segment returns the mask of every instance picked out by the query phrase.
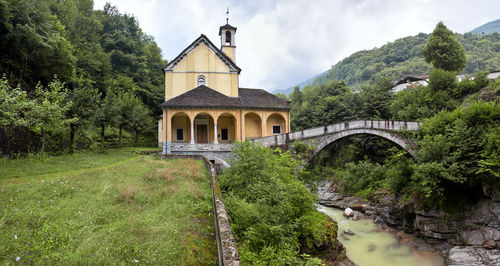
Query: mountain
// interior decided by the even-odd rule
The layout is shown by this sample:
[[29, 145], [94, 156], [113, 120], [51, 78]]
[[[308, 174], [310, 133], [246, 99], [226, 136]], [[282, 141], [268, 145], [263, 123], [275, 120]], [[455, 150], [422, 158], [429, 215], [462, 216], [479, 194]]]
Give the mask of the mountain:
[[[426, 63], [421, 52], [430, 34], [419, 33], [419, 35], [402, 38], [389, 43], [381, 47], [357, 52], [337, 63], [327, 72], [314, 80], [312, 84], [321, 84], [333, 79], [345, 81], [347, 85], [354, 89], [358, 89], [367, 84], [373, 84], [377, 78], [388, 78], [397, 80], [406, 77], [404, 76], [427, 74], [431, 72], [432, 68], [431, 64]], [[459, 73], [464, 74], [473, 74], [478, 71], [496, 71], [500, 70], [500, 34], [495, 32], [491, 34], [481, 36], [469, 32], [464, 34], [455, 34], [455, 36], [464, 48], [466, 53], [466, 67]]]
[[500, 33], [500, 19], [497, 20], [493, 21], [492, 21], [485, 24], [476, 28], [469, 32], [480, 35], [495, 33], [494, 32]]
[[274, 94], [278, 93], [282, 93], [286, 95], [289, 95], [293, 90], [295, 86], [298, 86], [302, 89], [304, 87], [309, 84], [310, 84], [318, 77], [328, 72], [328, 70], [324, 72], [323, 72], [312, 77], [304, 81], [303, 81], [292, 87], [291, 87], [284, 89], [278, 89], [273, 91]]
[[[431, 72], [432, 66], [425, 62], [424, 58], [421, 52], [430, 34], [421, 33], [417, 35], [401, 38], [377, 48], [359, 51], [342, 60], [336, 64], [329, 70], [301, 83], [301, 88], [308, 84], [321, 84], [333, 79], [340, 80], [344, 80], [348, 86], [354, 89], [359, 89], [365, 85], [374, 83], [376, 79], [384, 77], [394, 79], [400, 79], [410, 75], [416, 75], [427, 74]], [[466, 74], [472, 74], [478, 71], [496, 71], [500, 70], [500, 33], [500, 19], [485, 24], [465, 34], [455, 34], [457, 40], [461, 43], [465, 50], [467, 59], [466, 66], [461, 73]], [[289, 94], [293, 88], [274, 91]], [[475, 32], [486, 32], [480, 36]]]

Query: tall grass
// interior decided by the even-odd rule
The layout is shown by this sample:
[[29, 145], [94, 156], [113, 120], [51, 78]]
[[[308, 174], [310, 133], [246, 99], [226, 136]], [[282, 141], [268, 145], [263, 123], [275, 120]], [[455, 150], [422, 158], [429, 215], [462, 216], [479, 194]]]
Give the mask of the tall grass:
[[[75, 168], [74, 158], [68, 159], [67, 164], [58, 168], [60, 158], [54, 159], [54, 165], [37, 171], [28, 171], [25, 177], [22, 171], [15, 179], [4, 179], [0, 184], [0, 263], [12, 263], [16, 261], [33, 264], [160, 264], [164, 265], [195, 264], [215, 264], [217, 257], [213, 223], [209, 177], [201, 162], [192, 160], [172, 160], [164, 161], [123, 151], [119, 151], [105, 157], [84, 155], [81, 160], [83, 165], [95, 165], [89, 168]], [[105, 161], [91, 162], [100, 157]]]

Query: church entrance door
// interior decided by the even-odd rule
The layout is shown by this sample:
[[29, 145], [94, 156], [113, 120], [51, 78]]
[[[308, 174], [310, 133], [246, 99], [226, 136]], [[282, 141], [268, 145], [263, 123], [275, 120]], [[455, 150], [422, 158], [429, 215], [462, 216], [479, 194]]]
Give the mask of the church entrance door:
[[196, 127], [196, 132], [197, 134], [196, 139], [196, 143], [208, 143], [208, 125], [206, 124], [197, 124]]

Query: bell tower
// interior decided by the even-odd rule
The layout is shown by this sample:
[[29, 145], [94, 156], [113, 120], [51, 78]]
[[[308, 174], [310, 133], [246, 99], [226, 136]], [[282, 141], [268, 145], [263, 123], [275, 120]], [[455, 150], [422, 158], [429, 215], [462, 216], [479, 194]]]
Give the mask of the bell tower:
[[[234, 63], [235, 61], [235, 35], [237, 28], [232, 26], [228, 23], [228, 17], [226, 19], [226, 24], [220, 27], [219, 31], [219, 35], [221, 38], [221, 49]], [[229, 12], [227, 8], [226, 15], [228, 16]]]

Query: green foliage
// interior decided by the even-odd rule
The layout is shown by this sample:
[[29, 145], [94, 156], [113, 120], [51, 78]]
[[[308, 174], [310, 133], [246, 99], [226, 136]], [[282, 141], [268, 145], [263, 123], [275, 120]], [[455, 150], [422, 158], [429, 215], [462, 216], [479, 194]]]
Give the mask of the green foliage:
[[480, 168], [476, 174], [487, 173], [497, 178], [500, 178], [500, 127], [497, 126], [490, 129], [485, 135], [484, 143], [483, 144], [485, 147], [484, 151], [481, 154], [482, 159], [478, 163]]
[[51, 80], [55, 74], [64, 81], [70, 81], [73, 77], [75, 58], [72, 52], [73, 48], [71, 44], [64, 36], [64, 27], [57, 18], [51, 12], [49, 8], [49, 1], [25, 0], [18, 1], [0, 1], [1, 16], [0, 23], [1, 27], [0, 32], [0, 73], [5, 73], [12, 84], [19, 84], [33, 92], [34, 87], [39, 81], [46, 86]]
[[28, 99], [26, 92], [22, 90], [18, 87], [12, 88], [5, 77], [0, 80], [0, 127], [3, 128], [22, 127], [26, 127], [29, 125], [28, 114], [33, 107], [33, 102]]
[[389, 119], [391, 116], [389, 111], [389, 107], [391, 100], [393, 96], [392, 90], [393, 84], [391, 79], [385, 78], [381, 78], [376, 80], [375, 84], [371, 86], [364, 87], [359, 94], [360, 109], [358, 115], [359, 118], [366, 119], [376, 119], [380, 120]]
[[294, 176], [298, 164], [288, 152], [284, 153], [263, 147], [259, 144], [245, 142], [237, 145], [233, 152], [235, 159], [231, 161], [231, 168], [227, 169], [219, 178], [220, 186], [231, 221], [232, 230], [240, 243], [240, 257], [243, 263], [260, 264], [296, 264], [301, 261], [298, 251], [301, 246], [303, 240], [310, 245], [314, 239], [319, 240], [324, 239], [327, 229], [323, 226], [309, 227], [310, 224], [325, 221], [326, 217], [319, 218], [313, 206], [314, 199], [308, 189]]
[[500, 120], [500, 109], [497, 104], [478, 102], [451, 112], [443, 112], [425, 121], [419, 140], [418, 163], [412, 177], [413, 181], [412, 189], [417, 193], [423, 208], [439, 205], [440, 207], [449, 202], [451, 197], [459, 191], [463, 192], [464, 197], [481, 190], [481, 180], [495, 173], [495, 165], [483, 164], [482, 160], [486, 155], [490, 162], [495, 160], [495, 153], [498, 149], [494, 141], [488, 140], [497, 133]]
[[[19, 89], [27, 92], [26, 97], [19, 94], [18, 98], [27, 98], [44, 103], [43, 92], [49, 88], [55, 74], [64, 85], [67, 92], [63, 103], [68, 105], [65, 116], [59, 123], [64, 126], [52, 131], [53, 124], [42, 130], [37, 124], [29, 123], [19, 110], [17, 124], [27, 124], [8, 128], [0, 125], [1, 142], [9, 142], [2, 149], [2, 153], [14, 153], [40, 150], [47, 143], [51, 143], [49, 150], [57, 152], [67, 147], [64, 143], [68, 140], [71, 153], [75, 144], [87, 143], [76, 147], [88, 147], [99, 134], [95, 131], [101, 130], [101, 142], [105, 139], [105, 127], [118, 127], [120, 131], [119, 139], [132, 135], [122, 130], [132, 131], [136, 144], [141, 136], [155, 136], [150, 118], [145, 118], [148, 114], [152, 117], [160, 112], [158, 105], [164, 99], [163, 74], [159, 70], [166, 63], [161, 57], [161, 51], [152, 37], [143, 33], [136, 18], [131, 15], [121, 13], [108, 3], [103, 11], [94, 9], [93, 0], [72, 0], [62, 1], [44, 0], [40, 1], [22, 0], [18, 1], [0, 1], [0, 74], [5, 75], [12, 88], [19, 84]], [[128, 98], [134, 98], [137, 108], [126, 112], [110, 112], [120, 110], [121, 93], [126, 93]], [[59, 113], [35, 113], [31, 119], [46, 120], [54, 120]], [[132, 113], [136, 120], [131, 124], [126, 122]], [[113, 101], [105, 100], [108, 94], [113, 94]], [[38, 109], [38, 105], [24, 109]], [[13, 112], [8, 115], [14, 119]]]
[[443, 69], [447, 71], [461, 71], [465, 66], [466, 60], [464, 48], [461, 45], [456, 39], [452, 31], [451, 31], [441, 22], [439, 22], [433, 32], [430, 36], [422, 52], [427, 63], [432, 63], [435, 68]]
[[356, 97], [345, 85], [342, 81], [332, 81], [318, 86], [306, 86], [301, 93], [298, 89], [295, 89], [291, 96], [292, 100], [291, 121], [292, 130], [299, 130], [347, 120], [353, 118], [356, 111], [355, 101]]
[[431, 73], [429, 77], [429, 85], [433, 93], [440, 91], [446, 91], [451, 92], [455, 89], [457, 81], [456, 76], [456, 72], [449, 71], [438, 68], [435, 68]]
[[377, 163], [373, 163], [366, 161], [362, 161], [358, 163], [348, 163], [345, 170], [340, 173], [338, 179], [342, 187], [342, 191], [352, 193], [366, 198], [370, 198], [375, 190], [382, 187], [382, 184], [385, 177], [384, 174], [384, 167]]

